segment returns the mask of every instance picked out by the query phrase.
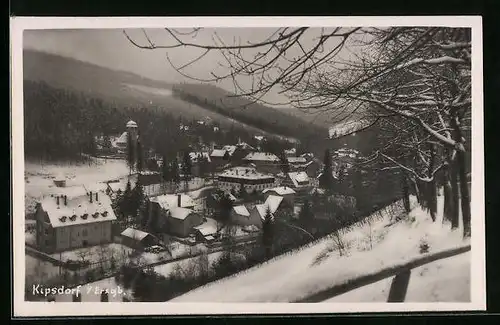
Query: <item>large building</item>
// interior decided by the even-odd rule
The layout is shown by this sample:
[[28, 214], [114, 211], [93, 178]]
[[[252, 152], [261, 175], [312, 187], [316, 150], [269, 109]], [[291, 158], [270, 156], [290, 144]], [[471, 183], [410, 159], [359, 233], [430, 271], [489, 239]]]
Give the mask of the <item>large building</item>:
[[35, 215], [36, 221], [36, 242], [40, 250], [49, 253], [58, 252], [112, 242], [112, 224], [116, 217], [111, 206], [111, 199], [103, 192], [76, 193], [64, 192], [62, 189], [60, 192], [65, 194], [54, 194], [45, 198], [37, 204]]
[[254, 165], [258, 170], [263, 172], [275, 174], [275, 173], [279, 173], [280, 169], [280, 159], [274, 154], [266, 152], [251, 152], [243, 158], [243, 162]]
[[247, 193], [252, 193], [255, 191], [260, 192], [265, 189], [274, 187], [276, 180], [274, 176], [267, 174], [257, 172], [255, 168], [249, 167], [234, 167], [229, 169], [228, 169], [218, 175], [217, 180], [217, 184], [218, 188], [226, 192], [230, 192], [232, 191], [237, 193], [241, 190], [241, 186], [243, 186]]

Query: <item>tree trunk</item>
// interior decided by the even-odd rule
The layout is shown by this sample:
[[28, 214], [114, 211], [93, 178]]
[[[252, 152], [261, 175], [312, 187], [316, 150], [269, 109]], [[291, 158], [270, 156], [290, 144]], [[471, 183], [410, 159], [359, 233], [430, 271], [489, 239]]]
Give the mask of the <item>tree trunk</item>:
[[406, 178], [406, 176], [404, 172], [401, 173], [402, 183], [402, 190], [404, 207], [407, 213], [411, 212], [410, 211], [410, 207], [409, 190], [408, 182]]
[[[430, 214], [433, 221], [437, 220], [436, 219], [437, 205], [437, 191], [435, 179], [433, 179], [427, 184], [426, 189], [427, 202]], [[435, 150], [434, 145], [431, 143], [429, 144], [430, 156], [428, 174], [429, 177], [433, 177], [433, 173], [435, 161]]]
[[451, 214], [452, 228], [459, 228], [459, 203], [460, 197], [459, 199], [458, 177], [456, 167], [456, 160], [451, 160], [450, 167], [450, 178], [452, 199]]
[[453, 129], [454, 133], [454, 140], [462, 146], [461, 150], [456, 150], [456, 165], [458, 170], [460, 195], [460, 199], [462, 214], [464, 237], [471, 237], [471, 219], [470, 200], [470, 196], [468, 186], [467, 176], [466, 159], [465, 151], [463, 148], [463, 137], [459, 125], [458, 117], [451, 118], [451, 125]]

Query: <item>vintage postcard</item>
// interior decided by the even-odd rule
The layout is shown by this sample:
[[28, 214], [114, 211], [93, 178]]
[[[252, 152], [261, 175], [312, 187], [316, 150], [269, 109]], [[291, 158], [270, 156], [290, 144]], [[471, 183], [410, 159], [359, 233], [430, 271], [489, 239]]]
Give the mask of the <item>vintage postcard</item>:
[[477, 16], [415, 17], [283, 17], [11, 18], [13, 221], [14, 316], [59, 316], [329, 313], [486, 310], [483, 152], [482, 21]]

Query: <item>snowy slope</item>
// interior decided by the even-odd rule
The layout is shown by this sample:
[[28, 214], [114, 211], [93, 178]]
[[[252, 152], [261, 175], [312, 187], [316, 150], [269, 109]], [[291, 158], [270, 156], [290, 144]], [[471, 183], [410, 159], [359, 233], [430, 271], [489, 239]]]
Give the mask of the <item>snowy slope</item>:
[[[324, 239], [313, 245], [289, 255], [281, 256], [236, 275], [196, 289], [172, 300], [172, 302], [289, 302], [296, 301], [362, 274], [371, 273], [383, 268], [408, 261], [420, 255], [420, 245], [424, 240], [429, 246], [429, 252], [434, 252], [469, 244], [462, 239], [461, 227], [451, 232], [449, 223], [442, 223], [442, 214], [438, 213], [438, 220], [433, 223], [427, 213], [415, 206], [409, 216], [398, 223], [393, 222], [387, 209], [381, 211], [382, 218], [369, 224], [358, 227], [342, 236], [349, 249], [347, 255], [340, 256], [332, 238]], [[443, 209], [443, 197], [438, 197], [438, 211]], [[412, 205], [416, 205], [412, 197]]]

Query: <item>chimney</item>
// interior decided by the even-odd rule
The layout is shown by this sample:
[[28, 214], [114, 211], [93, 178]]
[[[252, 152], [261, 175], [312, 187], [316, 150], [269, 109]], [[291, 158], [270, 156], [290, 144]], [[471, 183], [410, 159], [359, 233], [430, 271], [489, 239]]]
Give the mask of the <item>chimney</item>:
[[56, 198], [57, 205], [59, 206], [60, 202], [59, 201], [60, 197], [58, 195]]
[[95, 193], [95, 199], [97, 203], [98, 200], [98, 192]]
[[181, 207], [181, 203], [182, 199], [180, 198], [182, 198], [182, 194], [178, 194], [178, 207]]
[[90, 193], [90, 203], [93, 203], [93, 195], [91, 194], [93, 194], [91, 190]]
[[67, 195], [64, 195], [64, 205], [67, 206]]

